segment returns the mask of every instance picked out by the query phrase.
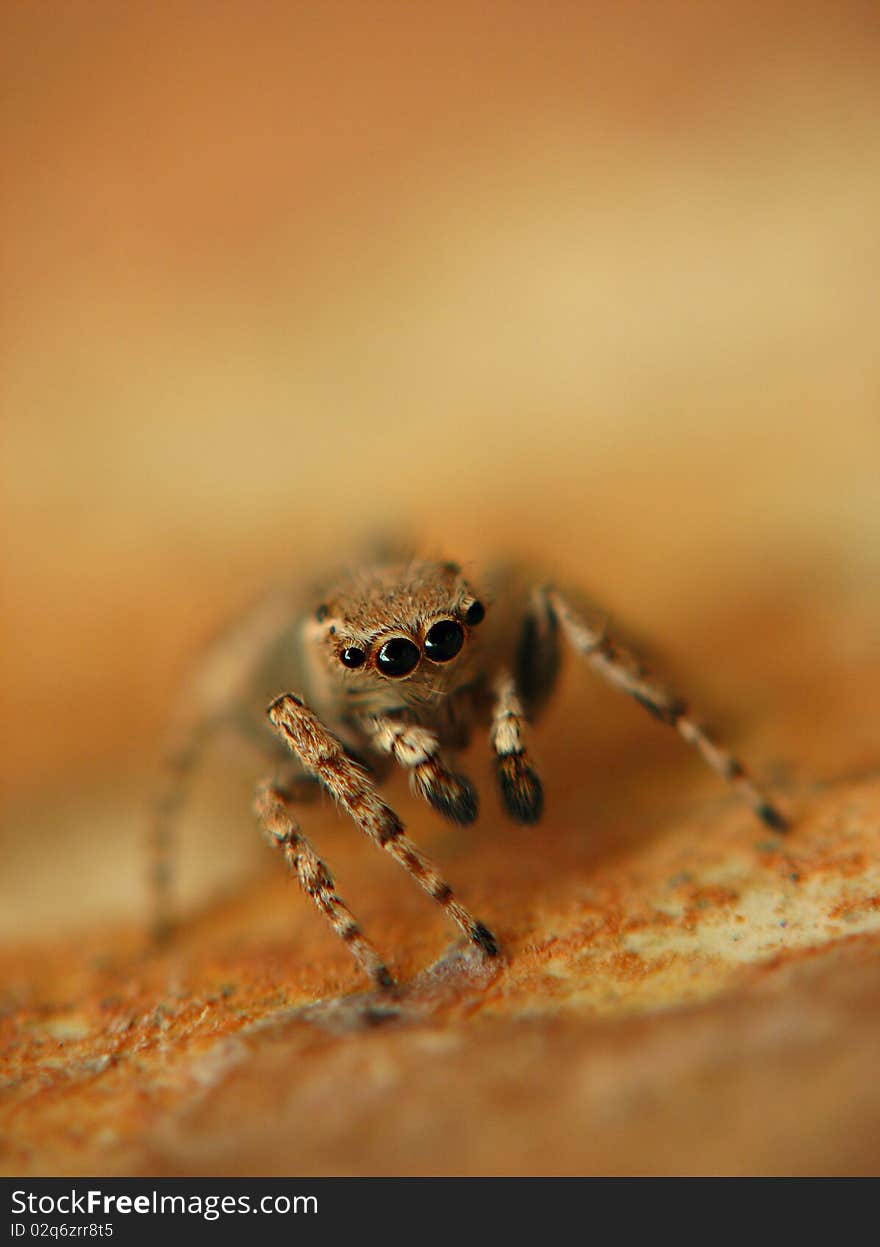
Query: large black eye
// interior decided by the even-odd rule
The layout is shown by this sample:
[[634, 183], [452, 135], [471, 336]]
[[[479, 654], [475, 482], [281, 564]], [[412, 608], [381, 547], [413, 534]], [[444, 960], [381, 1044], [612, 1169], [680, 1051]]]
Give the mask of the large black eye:
[[340, 658], [341, 662], [346, 666], [350, 668], [357, 668], [362, 666], [366, 659], [365, 651], [357, 647], [349, 647], [342, 651]]
[[425, 653], [428, 658], [437, 662], [447, 662], [456, 656], [462, 647], [464, 636], [463, 629], [458, 622], [451, 620], [441, 620], [433, 625], [426, 634], [425, 643]]
[[485, 606], [479, 601], [473, 601], [467, 609], [465, 616], [466, 623], [470, 626], [474, 626], [480, 623], [483, 619], [485, 615]]
[[391, 638], [381, 646], [376, 661], [377, 667], [383, 674], [394, 677], [406, 676], [415, 669], [420, 659], [420, 652], [418, 648], [412, 641], [405, 638]]

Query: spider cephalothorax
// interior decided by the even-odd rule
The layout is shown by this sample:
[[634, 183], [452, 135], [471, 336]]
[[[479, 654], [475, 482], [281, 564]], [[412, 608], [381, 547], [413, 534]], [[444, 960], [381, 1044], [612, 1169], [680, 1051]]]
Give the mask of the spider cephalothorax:
[[292, 609], [287, 597], [273, 597], [217, 646], [179, 723], [169, 761], [169, 780], [155, 822], [157, 928], [168, 928], [168, 858], [172, 812], [178, 807], [183, 779], [209, 726], [243, 723], [249, 693], [269, 701], [267, 743], [285, 743], [288, 762], [282, 773], [260, 784], [255, 809], [268, 842], [282, 851], [289, 867], [363, 967], [384, 988], [393, 981], [383, 961], [336, 892], [332, 876], [296, 823], [291, 808], [309, 781], [317, 780], [368, 837], [392, 855], [487, 956], [499, 952], [495, 937], [456, 897], [445, 879], [405, 833], [399, 818], [379, 795], [378, 785], [392, 761], [408, 772], [413, 789], [445, 817], [461, 825], [474, 822], [479, 808], [472, 782], [450, 766], [446, 755], [465, 744], [473, 727], [483, 727], [492, 750], [502, 807], [515, 822], [535, 824], [544, 811], [543, 788], [527, 751], [527, 731], [556, 685], [563, 640], [603, 677], [682, 735], [774, 831], [784, 830], [784, 819], [748, 776], [742, 764], [712, 740], [681, 699], [659, 683], [609, 631], [603, 615], [551, 585], [531, 581], [511, 569], [476, 585], [457, 563], [415, 560], [370, 563], [329, 586], [319, 597]]
[[456, 563], [416, 561], [374, 566], [346, 577], [329, 591], [303, 629], [315, 684], [326, 684], [349, 705], [376, 712], [407, 706], [423, 708], [441, 701], [472, 683], [481, 669], [480, 645], [476, 632], [486, 613], [485, 598], [466, 580]]

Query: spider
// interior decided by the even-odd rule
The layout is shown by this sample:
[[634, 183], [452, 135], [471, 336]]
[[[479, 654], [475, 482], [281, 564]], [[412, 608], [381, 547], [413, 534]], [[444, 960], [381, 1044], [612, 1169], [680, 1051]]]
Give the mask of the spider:
[[488, 958], [498, 955], [497, 938], [461, 901], [435, 866], [405, 832], [399, 817], [382, 799], [377, 788], [394, 762], [408, 773], [413, 790], [453, 824], [468, 825], [478, 817], [478, 795], [468, 778], [451, 767], [447, 754], [466, 745], [474, 726], [487, 729], [502, 806], [511, 819], [526, 826], [540, 821], [544, 803], [542, 785], [528, 752], [527, 733], [556, 685], [563, 639], [599, 674], [694, 746], [711, 768], [726, 779], [770, 829], [784, 831], [787, 823], [730, 752], [717, 745], [688, 711], [686, 702], [661, 685], [610, 631], [600, 611], [551, 585], [531, 582], [520, 569], [500, 569], [478, 588], [455, 562], [410, 559], [369, 562], [304, 602], [282, 592], [269, 596], [216, 642], [179, 709], [168, 750], [166, 780], [153, 823], [155, 931], [160, 938], [171, 930], [170, 859], [173, 826], [188, 776], [205, 741], [217, 726], [229, 723], [261, 735], [284, 759], [275, 774], [259, 783], [254, 807], [262, 833], [373, 982], [385, 990], [394, 984], [387, 965], [337, 892], [329, 870], [301, 830], [291, 808], [322, 786], [368, 838], [390, 854]]

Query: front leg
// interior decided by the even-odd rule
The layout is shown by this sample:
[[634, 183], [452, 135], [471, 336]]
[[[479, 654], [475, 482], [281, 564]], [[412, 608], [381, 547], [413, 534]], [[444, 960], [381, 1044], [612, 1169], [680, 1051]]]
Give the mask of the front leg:
[[696, 748], [710, 767], [729, 782], [763, 822], [777, 832], [787, 829], [786, 819], [749, 777], [743, 764], [728, 751], [715, 743], [704, 729], [689, 713], [686, 701], [672, 692], [653, 677], [633, 654], [608, 634], [603, 620], [592, 618], [584, 611], [579, 611], [555, 588], [544, 588], [541, 592], [558, 620], [569, 642], [603, 678], [622, 691], [630, 695], [661, 722], [676, 728], [683, 738]]
[[310, 773], [314, 774], [364, 833], [397, 860], [418, 884], [440, 905], [471, 941], [491, 957], [497, 954], [498, 946], [493, 934], [455, 898], [451, 888], [430, 861], [405, 834], [398, 816], [382, 800], [362, 769], [347, 756], [341, 743], [297, 697], [286, 693], [271, 704], [267, 712], [272, 726]]
[[496, 770], [502, 799], [509, 815], [516, 821], [528, 825], [538, 823], [543, 811], [543, 791], [540, 779], [530, 764], [525, 747], [525, 712], [512, 676], [504, 671], [496, 681], [494, 692], [495, 697], [490, 732], [490, 742], [496, 757]]
[[282, 851], [288, 868], [297, 878], [303, 890], [311, 899], [349, 949], [357, 962], [381, 989], [393, 987], [393, 980], [377, 950], [363, 934], [352, 913], [336, 891], [332, 875], [311, 844], [301, 831], [288, 808], [290, 801], [302, 792], [302, 785], [285, 785], [267, 779], [258, 786], [254, 807], [267, 843]]
[[476, 819], [478, 810], [478, 797], [473, 785], [465, 776], [451, 772], [441, 758], [437, 736], [426, 728], [401, 722], [385, 716], [369, 716], [361, 720], [361, 727], [376, 750], [390, 756], [409, 773], [412, 788], [442, 815], [458, 825], [469, 825]]

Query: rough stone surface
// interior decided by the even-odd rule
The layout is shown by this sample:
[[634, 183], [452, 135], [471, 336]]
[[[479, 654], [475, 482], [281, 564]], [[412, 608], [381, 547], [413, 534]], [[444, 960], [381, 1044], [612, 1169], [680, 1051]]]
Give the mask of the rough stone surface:
[[[810, 723], [810, 745], [839, 776], [819, 784], [792, 765], [777, 787], [794, 827], [784, 838], [762, 829], [677, 740], [621, 699], [600, 697], [622, 757], [596, 774], [574, 759], [587, 743], [566, 729], [585, 684], [569, 670], [575, 690], [541, 733], [549, 796], [547, 819], [535, 835], [503, 822], [486, 790], [482, 823], [465, 831], [448, 829], [400, 790], [394, 794], [407, 818], [503, 940], [504, 957], [490, 963], [454, 942], [434, 911], [381, 854], [338, 831], [334, 853], [346, 896], [356, 891], [364, 923], [391, 957], [401, 988], [390, 998], [366, 991], [346, 957], [293, 886], [270, 872], [223, 901], [204, 903], [161, 957], [145, 953], [141, 926], [122, 922], [21, 944], [3, 956], [3, 1169], [15, 1173], [469, 1174], [643, 1172], [869, 1172], [880, 1163], [880, 1098], [875, 1073], [880, 1004], [880, 773], [849, 774], [834, 712]], [[815, 689], [784, 695], [776, 669], [776, 714], [767, 737], [796, 739]], [[843, 678], [867, 704], [880, 693], [876, 668]], [[829, 693], [844, 674], [831, 665], [814, 678]], [[742, 666], [754, 683], [764, 660], [758, 645]], [[758, 732], [737, 742], [747, 754], [761, 753]], [[317, 810], [326, 837], [336, 816]]]

